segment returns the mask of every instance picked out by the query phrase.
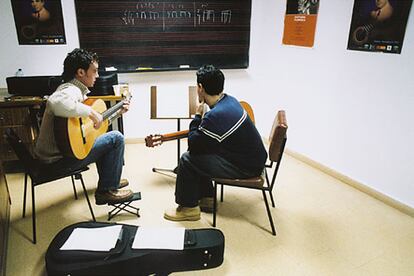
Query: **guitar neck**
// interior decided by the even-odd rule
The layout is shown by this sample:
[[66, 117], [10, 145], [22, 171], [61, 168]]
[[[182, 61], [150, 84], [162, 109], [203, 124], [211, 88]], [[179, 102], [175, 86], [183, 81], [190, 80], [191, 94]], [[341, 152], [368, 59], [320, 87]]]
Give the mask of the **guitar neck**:
[[182, 130], [184, 131], [180, 131], [171, 133], [163, 134], [161, 140], [164, 141], [169, 141], [184, 138], [188, 136], [189, 130]]
[[105, 120], [109, 118], [115, 113], [119, 111], [122, 107], [124, 103], [124, 101], [120, 101], [113, 106], [102, 113], [102, 116], [104, 120]]

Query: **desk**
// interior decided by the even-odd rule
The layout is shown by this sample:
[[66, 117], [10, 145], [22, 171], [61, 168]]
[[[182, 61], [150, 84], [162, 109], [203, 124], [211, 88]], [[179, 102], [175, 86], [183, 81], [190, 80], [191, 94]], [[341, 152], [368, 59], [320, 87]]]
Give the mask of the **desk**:
[[8, 100], [1, 96], [0, 101], [0, 158], [4, 161], [8, 161], [3, 164], [6, 172], [11, 171], [14, 166], [12, 165], [17, 165], [14, 161], [18, 160], [18, 159], [13, 150], [4, 138], [5, 130], [8, 128], [12, 128], [19, 136], [26, 145], [29, 150], [33, 153], [35, 141], [38, 135], [39, 129], [39, 125], [44, 106], [45, 100], [39, 97], [26, 97], [16, 98], [16, 100]]

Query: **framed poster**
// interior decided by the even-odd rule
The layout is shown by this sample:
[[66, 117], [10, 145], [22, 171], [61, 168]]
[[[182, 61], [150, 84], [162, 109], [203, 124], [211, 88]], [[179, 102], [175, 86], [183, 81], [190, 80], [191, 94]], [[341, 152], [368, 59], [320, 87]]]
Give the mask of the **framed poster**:
[[18, 40], [20, 45], [58, 44], [66, 44], [62, 11], [61, 0], [11, 0], [15, 22]]
[[287, 0], [287, 5], [285, 18], [284, 25], [283, 44], [288, 45], [293, 45], [307, 47], [313, 47], [316, 27], [317, 17], [319, 5], [319, 0]]
[[348, 49], [353, 50], [392, 53], [400, 54], [402, 49], [406, 26], [412, 2], [412, 0], [355, 0], [348, 42]]

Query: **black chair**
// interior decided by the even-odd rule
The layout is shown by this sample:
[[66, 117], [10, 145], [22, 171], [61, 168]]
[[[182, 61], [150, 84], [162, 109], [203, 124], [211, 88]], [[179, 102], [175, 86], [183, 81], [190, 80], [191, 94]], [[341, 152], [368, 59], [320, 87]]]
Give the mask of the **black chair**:
[[[221, 195], [221, 201], [223, 201], [223, 186], [225, 185], [251, 189], [261, 190], [262, 192], [273, 235], [276, 235], [276, 231], [274, 225], [267, 198], [266, 192], [269, 192], [273, 207], [275, 207], [272, 191], [274, 186], [277, 175], [287, 139], [287, 124], [285, 111], [279, 110], [274, 121], [270, 135], [269, 142], [270, 143], [268, 152], [270, 163], [265, 166], [264, 172], [261, 176], [245, 179], [237, 179], [215, 178], [212, 179], [214, 190], [213, 220], [213, 226], [216, 227], [217, 197], [217, 185], [222, 184]], [[269, 179], [267, 169], [273, 170], [273, 175], [270, 182]]]
[[6, 129], [6, 139], [15, 152], [22, 164], [25, 171], [25, 180], [23, 206], [23, 217], [25, 217], [27, 186], [28, 175], [31, 179], [32, 207], [32, 216], [33, 238], [33, 243], [36, 244], [36, 226], [35, 191], [36, 186], [70, 176], [72, 179], [72, 183], [75, 194], [75, 199], [77, 199], [74, 179], [80, 180], [82, 185], [85, 197], [86, 198], [93, 221], [96, 221], [83, 179], [82, 176], [82, 172], [86, 171], [90, 168], [85, 167], [75, 170], [68, 168], [58, 168], [53, 164], [45, 164], [34, 158], [24, 143], [13, 130], [12, 128]]

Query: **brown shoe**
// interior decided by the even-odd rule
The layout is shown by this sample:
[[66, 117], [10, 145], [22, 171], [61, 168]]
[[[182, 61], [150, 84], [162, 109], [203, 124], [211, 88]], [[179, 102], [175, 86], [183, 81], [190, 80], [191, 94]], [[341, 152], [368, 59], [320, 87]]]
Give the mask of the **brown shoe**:
[[130, 190], [122, 190], [116, 189], [118, 190], [111, 190], [104, 192], [96, 192], [95, 195], [96, 205], [103, 205], [108, 204], [119, 203], [127, 201], [133, 197], [133, 192]]
[[119, 185], [119, 189], [126, 187], [130, 184], [129, 183], [128, 179], [121, 179]]
[[196, 221], [200, 219], [200, 210], [199, 206], [193, 207], [187, 207], [179, 206], [175, 208], [165, 211], [164, 216], [165, 219], [173, 221]]
[[[199, 205], [202, 212], [211, 213], [213, 212], [214, 202], [214, 198], [212, 197], [204, 197], [199, 200]], [[219, 206], [215, 207], [218, 208], [218, 207]]]

